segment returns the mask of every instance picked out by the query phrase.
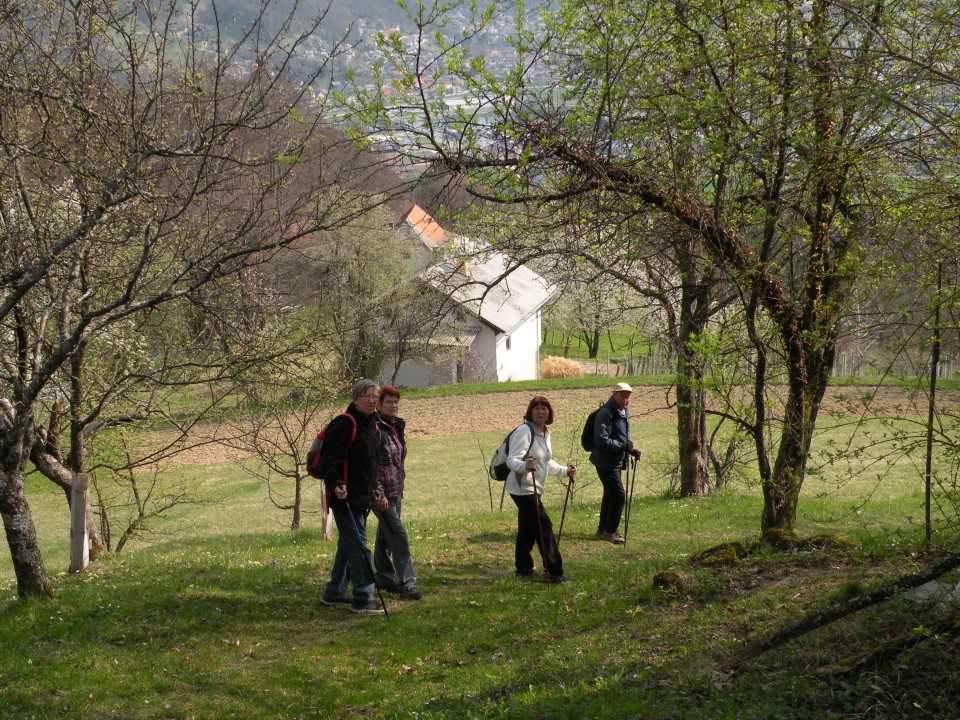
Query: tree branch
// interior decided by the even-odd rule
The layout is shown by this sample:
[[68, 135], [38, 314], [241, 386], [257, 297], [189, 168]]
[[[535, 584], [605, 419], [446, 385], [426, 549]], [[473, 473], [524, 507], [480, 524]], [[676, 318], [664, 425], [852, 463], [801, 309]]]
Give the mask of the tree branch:
[[918, 587], [937, 578], [960, 566], [960, 553], [949, 557], [925, 573], [908, 575], [868, 593], [837, 603], [822, 610], [815, 612], [787, 627], [752, 643], [742, 650], [719, 662], [718, 667], [724, 670], [731, 670], [756, 657], [780, 646], [794, 639], [865, 608], [883, 601], [906, 590]]

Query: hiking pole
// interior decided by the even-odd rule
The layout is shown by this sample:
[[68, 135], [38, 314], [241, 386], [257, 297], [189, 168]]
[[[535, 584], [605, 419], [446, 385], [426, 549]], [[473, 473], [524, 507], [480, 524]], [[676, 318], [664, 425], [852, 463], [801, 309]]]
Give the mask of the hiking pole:
[[533, 486], [536, 513], [539, 539], [539, 548], [544, 569], [545, 580], [548, 585], [550, 584], [550, 574], [547, 568], [546, 548], [542, 525], [539, 497], [537, 490], [535, 474], [535, 470], [531, 468], [530, 473]]
[[574, 481], [573, 477], [568, 476], [568, 480], [561, 518], [559, 527], [556, 538], [557, 547], [559, 547], [560, 540], [562, 535], [563, 526], [568, 503], [571, 496], [571, 489]]
[[[626, 539], [629, 527], [630, 512], [632, 503], [632, 499], [630, 496], [630, 472], [628, 466], [625, 487], [625, 493], [628, 497], [625, 503], [624, 510], [624, 546], [626, 543]], [[635, 466], [636, 460], [631, 455], [628, 465]]]
[[371, 556], [366, 546], [351, 507], [347, 502], [346, 508], [357, 537], [358, 542], [362, 547], [363, 553], [367, 558], [370, 569], [374, 579], [374, 585], [381, 604], [384, 610], [384, 615], [388, 621], [389, 617], [386, 604], [383, 598], [382, 591], [376, 583], [376, 573]]
[[624, 530], [624, 548], [625, 548], [627, 540], [632, 503], [633, 494], [634, 492], [636, 471], [638, 463], [638, 457], [632, 457], [632, 476], [630, 482], [630, 486], [626, 512]]
[[[562, 532], [563, 526], [568, 503], [572, 496], [572, 486], [574, 479], [568, 475], [568, 479], [564, 503], [560, 523], [556, 537], [556, 541], [558, 548]], [[581, 445], [577, 442], [577, 438], [581, 436], [582, 432], [583, 423], [575, 426], [571, 439], [571, 454], [575, 453], [575, 461], [572, 467], [578, 468]]]

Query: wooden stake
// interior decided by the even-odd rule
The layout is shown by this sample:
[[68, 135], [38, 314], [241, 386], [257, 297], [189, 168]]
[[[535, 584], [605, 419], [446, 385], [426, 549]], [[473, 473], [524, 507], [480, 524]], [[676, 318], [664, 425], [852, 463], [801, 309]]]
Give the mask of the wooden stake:
[[89, 475], [85, 473], [73, 473], [71, 488], [71, 501], [70, 560], [69, 573], [78, 572], [86, 568], [89, 563], [89, 536], [86, 521], [90, 502], [89, 489]]

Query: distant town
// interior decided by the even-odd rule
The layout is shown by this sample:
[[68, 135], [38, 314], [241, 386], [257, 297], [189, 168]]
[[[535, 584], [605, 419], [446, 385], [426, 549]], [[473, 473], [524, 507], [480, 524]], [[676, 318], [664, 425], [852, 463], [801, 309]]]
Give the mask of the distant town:
[[[320, 102], [324, 99], [329, 91], [348, 94], [356, 87], [366, 90], [375, 90], [373, 70], [377, 65], [385, 70], [383, 93], [391, 92], [388, 82], [392, 79], [375, 39], [380, 33], [386, 36], [399, 35], [403, 47], [410, 52], [420, 51], [423, 63], [432, 61], [439, 50], [431, 41], [418, 49], [417, 29], [407, 20], [392, 23], [381, 18], [357, 18], [354, 23], [350, 37], [353, 45], [331, 60], [332, 37], [336, 34], [333, 29], [322, 27], [323, 31], [308, 39], [294, 55], [288, 69], [294, 82], [303, 84], [324, 64], [328, 65], [321, 77], [320, 87], [311, 88]], [[471, 53], [483, 55], [489, 69], [496, 74], [506, 74], [521, 58], [507, 40], [516, 28], [516, 18], [508, 13], [495, 18], [484, 31], [469, 39]], [[257, 66], [254, 58], [238, 59], [228, 73], [235, 77], [244, 77]], [[442, 90], [451, 103], [462, 102], [465, 89], [447, 81]], [[535, 62], [527, 75], [528, 80], [545, 83], [550, 79], [547, 68]], [[452, 12], [450, 26], [460, 32], [471, 23], [466, 10]], [[539, 14], [529, 16], [529, 29], [537, 36], [542, 35], [543, 24]], [[199, 41], [200, 52], [214, 52], [212, 39]], [[203, 35], [194, 29], [194, 40]]]

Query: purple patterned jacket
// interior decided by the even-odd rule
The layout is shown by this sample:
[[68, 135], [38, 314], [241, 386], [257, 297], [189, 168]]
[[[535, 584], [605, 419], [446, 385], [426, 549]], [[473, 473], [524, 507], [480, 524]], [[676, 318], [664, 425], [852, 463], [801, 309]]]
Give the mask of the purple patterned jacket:
[[380, 456], [379, 479], [385, 495], [389, 500], [394, 500], [403, 496], [405, 474], [404, 463], [407, 450], [404, 437], [405, 421], [401, 418], [390, 420], [378, 414], [377, 420], [380, 436]]

